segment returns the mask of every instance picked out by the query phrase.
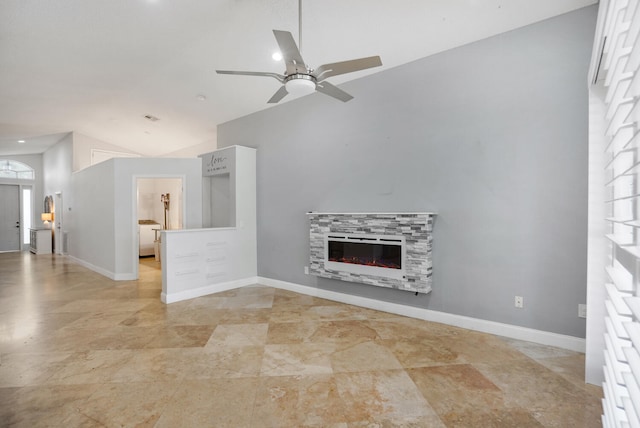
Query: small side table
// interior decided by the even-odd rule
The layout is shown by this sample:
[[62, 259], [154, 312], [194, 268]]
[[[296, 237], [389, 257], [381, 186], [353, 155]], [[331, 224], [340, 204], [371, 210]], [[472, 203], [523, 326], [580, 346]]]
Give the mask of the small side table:
[[45, 228], [30, 228], [30, 251], [35, 254], [52, 254], [52, 233], [51, 229]]

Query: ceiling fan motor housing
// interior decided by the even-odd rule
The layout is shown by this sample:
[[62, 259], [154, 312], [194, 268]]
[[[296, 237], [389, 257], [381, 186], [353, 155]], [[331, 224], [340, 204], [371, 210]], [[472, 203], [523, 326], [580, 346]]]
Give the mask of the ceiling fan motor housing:
[[322, 65], [314, 70], [308, 67], [303, 60], [299, 49], [290, 32], [274, 29], [273, 33], [282, 55], [286, 68], [284, 75], [270, 72], [215, 70], [219, 74], [228, 74], [271, 77], [283, 84], [266, 103], [276, 103], [283, 99], [287, 94], [298, 95], [305, 95], [317, 91], [344, 102], [350, 101], [354, 97], [325, 80], [330, 77], [362, 70], [383, 65], [380, 58], [376, 56], [332, 63]]
[[285, 77], [285, 87], [288, 93], [294, 95], [301, 95], [310, 93], [316, 90], [316, 80], [314, 76], [307, 74], [296, 73]]

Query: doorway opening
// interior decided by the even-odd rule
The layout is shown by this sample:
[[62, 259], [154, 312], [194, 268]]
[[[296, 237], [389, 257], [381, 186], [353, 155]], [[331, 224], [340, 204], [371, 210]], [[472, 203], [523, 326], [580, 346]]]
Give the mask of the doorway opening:
[[54, 231], [54, 250], [55, 254], [66, 254], [67, 250], [66, 246], [64, 244], [65, 239], [64, 238], [65, 232], [63, 229], [63, 201], [62, 192], [55, 192], [55, 200], [53, 205], [54, 219], [53, 223]]
[[161, 270], [161, 244], [160, 239], [162, 230], [178, 230], [183, 228], [183, 177], [145, 177], [137, 179], [137, 201], [136, 210], [138, 251], [136, 251], [138, 267], [138, 271], [152, 269]]

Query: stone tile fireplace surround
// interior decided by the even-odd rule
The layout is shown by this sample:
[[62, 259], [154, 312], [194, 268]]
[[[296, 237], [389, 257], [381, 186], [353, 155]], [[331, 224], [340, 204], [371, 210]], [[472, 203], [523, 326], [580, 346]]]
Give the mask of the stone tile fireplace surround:
[[[321, 277], [421, 293], [430, 293], [432, 283], [432, 232], [435, 213], [321, 213], [309, 212], [308, 214], [310, 226], [310, 274]], [[353, 263], [338, 263], [330, 260], [328, 244], [332, 239], [338, 241], [371, 242], [379, 245], [387, 240], [394, 243], [402, 241], [403, 246], [401, 267], [385, 268], [376, 263], [373, 269], [353, 267]]]

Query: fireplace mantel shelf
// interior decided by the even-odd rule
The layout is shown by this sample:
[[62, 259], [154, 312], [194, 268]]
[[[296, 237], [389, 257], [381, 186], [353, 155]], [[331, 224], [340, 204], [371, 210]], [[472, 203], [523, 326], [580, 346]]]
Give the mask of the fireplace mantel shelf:
[[307, 212], [306, 215], [437, 215], [437, 213], [433, 212]]

